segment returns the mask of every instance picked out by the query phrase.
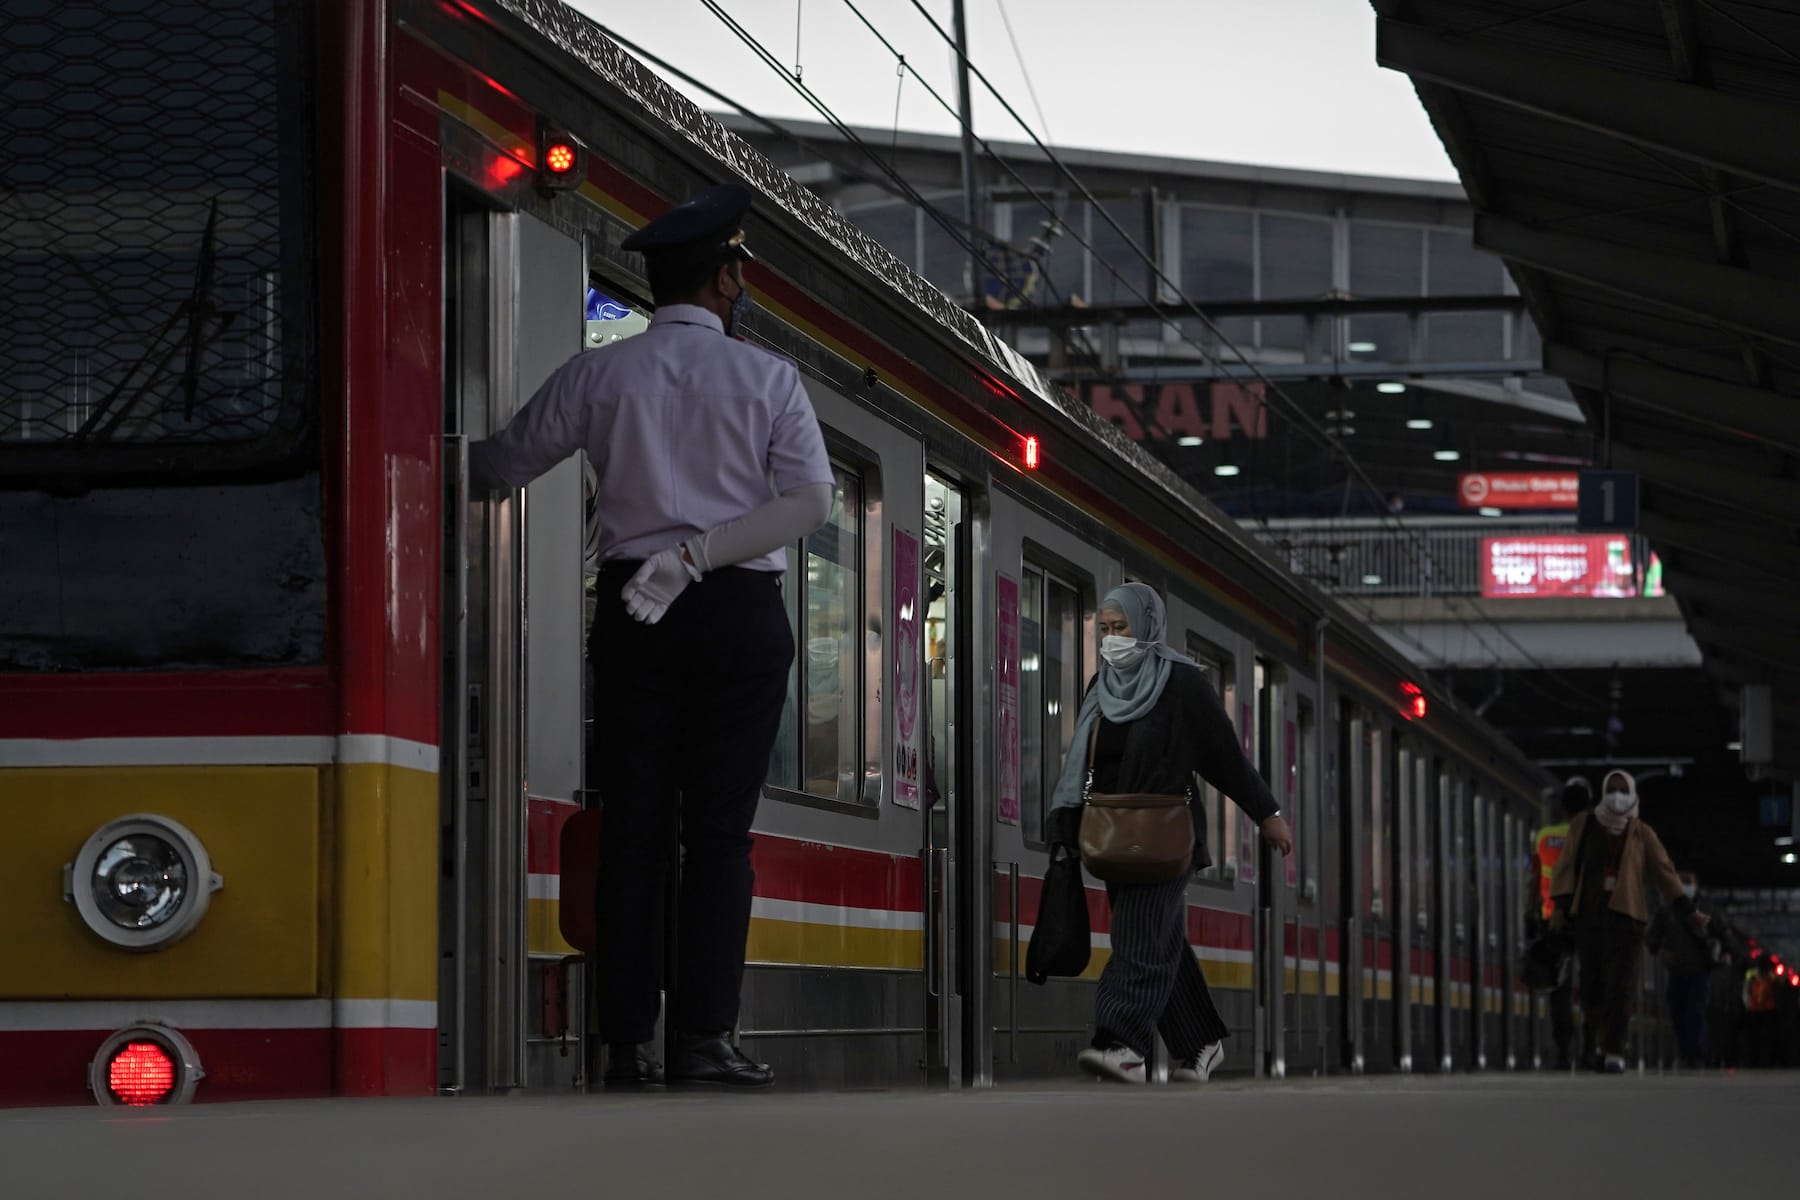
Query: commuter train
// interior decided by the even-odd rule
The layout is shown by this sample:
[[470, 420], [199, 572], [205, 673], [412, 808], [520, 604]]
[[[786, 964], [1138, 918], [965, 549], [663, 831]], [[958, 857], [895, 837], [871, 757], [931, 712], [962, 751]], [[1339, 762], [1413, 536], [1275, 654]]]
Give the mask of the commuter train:
[[1214, 864], [1191, 881], [1188, 930], [1233, 1031], [1225, 1070], [1261, 1074], [1527, 1067], [1539, 1053], [1541, 1014], [1515, 975], [1530, 832], [1548, 780], [1510, 744], [1423, 679], [1394, 650], [812, 194], [671, 91], [579, 14], [551, 0], [244, 0], [225, 9], [173, 2], [123, 22], [74, 0], [7, 17], [57, 137], [13, 137], [5, 170], [28, 215], [0, 234], [12, 315], [0, 409], [0, 540], [9, 568], [0, 614], [0, 795], [13, 883], [0, 917], [0, 1100], [121, 1103], [584, 1086], [594, 1073], [583, 980], [598, 969], [563, 938], [584, 902], [561, 836], [621, 748], [586, 720], [588, 690], [634, 682], [584, 665], [594, 521], [579, 460], [508, 496], [470, 494], [467, 443], [500, 425], [565, 358], [643, 329], [649, 290], [622, 237], [702, 186], [735, 178], [754, 189], [751, 339], [799, 363], [832, 452], [838, 489], [829, 525], [792, 550], [784, 590], [800, 651], [758, 821], [742, 1044], [790, 1084], [971, 1086], [1072, 1071], [1108, 946], [1105, 897], [1090, 888], [1095, 953], [1087, 976], [1034, 986], [1020, 977], [1046, 858], [1045, 807], [1095, 655], [1096, 600], [1123, 579], [1145, 580], [1168, 597], [1172, 643], [1202, 663], [1297, 832], [1296, 855], [1274, 860], [1223, 796], [1202, 796]]

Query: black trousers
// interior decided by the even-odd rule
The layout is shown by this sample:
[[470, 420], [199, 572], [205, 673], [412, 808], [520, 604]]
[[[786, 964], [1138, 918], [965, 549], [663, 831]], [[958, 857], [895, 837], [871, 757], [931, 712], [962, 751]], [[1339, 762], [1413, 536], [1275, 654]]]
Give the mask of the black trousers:
[[1161, 884], [1109, 884], [1107, 889], [1111, 914], [1111, 956], [1100, 976], [1096, 997], [1096, 1044], [1120, 1042], [1147, 1058], [1158, 1031], [1175, 1062], [1191, 1061], [1205, 1046], [1225, 1039], [1229, 1031], [1213, 1002], [1202, 971], [1187, 937], [1187, 875]]
[[1643, 926], [1634, 920], [1609, 911], [1578, 923], [1575, 930], [1581, 996], [1588, 1052], [1622, 1056], [1635, 1006], [1639, 964], [1642, 954]]
[[683, 591], [657, 625], [640, 624], [627, 614], [618, 594], [640, 563], [605, 563], [597, 580], [597, 603], [590, 646], [595, 683], [592, 777], [602, 808], [596, 898], [598, 1032], [608, 1042], [649, 1042], [658, 1016], [662, 933], [659, 922], [674, 821], [679, 817], [682, 865], [670, 1022], [681, 1032], [716, 1033], [730, 1031], [737, 1022], [753, 884], [750, 828], [767, 773], [795, 649], [775, 574], [733, 568], [715, 571]]

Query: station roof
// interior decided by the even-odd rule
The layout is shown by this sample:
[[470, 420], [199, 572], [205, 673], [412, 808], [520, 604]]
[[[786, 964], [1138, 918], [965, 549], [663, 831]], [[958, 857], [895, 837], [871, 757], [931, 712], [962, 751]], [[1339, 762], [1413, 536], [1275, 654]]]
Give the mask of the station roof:
[[1506, 260], [1545, 339], [1545, 370], [1567, 380], [1598, 437], [1601, 460], [1641, 476], [1641, 526], [1663, 559], [1667, 583], [1719, 689], [1735, 705], [1741, 684], [1770, 684], [1775, 697], [1776, 769], [1788, 775], [1800, 768], [1800, 504], [1800, 7], [1761, 0], [1376, 0], [1378, 62], [1410, 76], [1475, 205], [1475, 243]]

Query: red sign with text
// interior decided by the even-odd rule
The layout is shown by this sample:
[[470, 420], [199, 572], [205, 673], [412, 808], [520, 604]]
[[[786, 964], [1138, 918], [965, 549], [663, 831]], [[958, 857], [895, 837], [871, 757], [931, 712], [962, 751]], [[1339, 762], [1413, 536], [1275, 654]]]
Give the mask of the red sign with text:
[[1579, 478], [1575, 472], [1501, 472], [1497, 473], [1465, 473], [1458, 477], [1458, 499], [1463, 508], [1491, 507], [1515, 509], [1577, 509]]
[[1626, 597], [1638, 595], [1629, 535], [1492, 536], [1482, 538], [1482, 595], [1487, 598], [1520, 597]]

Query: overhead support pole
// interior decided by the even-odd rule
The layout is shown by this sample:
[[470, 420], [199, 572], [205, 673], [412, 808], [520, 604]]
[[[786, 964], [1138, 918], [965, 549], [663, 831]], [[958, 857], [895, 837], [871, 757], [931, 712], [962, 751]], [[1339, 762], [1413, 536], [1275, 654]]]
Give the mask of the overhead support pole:
[[1576, 386], [1604, 390], [1654, 411], [1666, 413], [1701, 426], [1800, 447], [1800, 398], [1707, 376], [1676, 370], [1626, 355], [1598, 356], [1561, 343], [1549, 342], [1543, 348], [1544, 370]]
[[964, 0], [953, 0], [953, 21], [958, 87], [959, 120], [961, 128], [961, 168], [966, 218], [971, 248], [970, 263], [970, 304], [978, 307], [982, 304], [984, 289], [981, 243], [982, 218], [977, 187], [972, 112], [972, 101]]
[[1737, 267], [1659, 252], [1651, 249], [1539, 229], [1504, 216], [1479, 212], [1474, 219], [1474, 245], [1508, 260], [1676, 311], [1741, 333], [1766, 337], [1800, 347], [1800, 285]]
[[1687, 83], [1598, 67], [1572, 56], [1519, 49], [1478, 40], [1447, 38], [1427, 29], [1384, 18], [1377, 21], [1377, 63], [1423, 80], [1785, 188], [1800, 191], [1800, 107], [1729, 94]]

